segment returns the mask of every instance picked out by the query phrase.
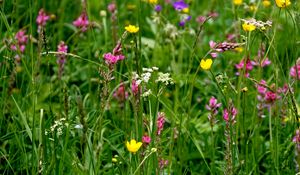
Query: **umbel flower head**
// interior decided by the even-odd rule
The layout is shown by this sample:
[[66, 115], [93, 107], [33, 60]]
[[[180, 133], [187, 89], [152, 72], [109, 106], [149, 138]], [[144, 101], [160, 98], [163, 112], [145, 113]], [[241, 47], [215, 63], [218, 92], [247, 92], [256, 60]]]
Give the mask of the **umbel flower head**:
[[129, 152], [136, 153], [142, 145], [142, 142], [136, 142], [136, 140], [135, 139], [131, 139], [131, 140], [129, 143], [127, 140], [126, 146]]
[[210, 69], [213, 62], [212, 59], [205, 59], [207, 60], [202, 59], [200, 63], [200, 67], [205, 70], [209, 70]]
[[279, 8], [284, 8], [289, 6], [290, 4], [291, 6], [291, 1], [289, 0], [275, 0], [276, 4]]
[[125, 30], [130, 33], [137, 33], [139, 31], [139, 27], [138, 27], [134, 25], [129, 25], [125, 27]]

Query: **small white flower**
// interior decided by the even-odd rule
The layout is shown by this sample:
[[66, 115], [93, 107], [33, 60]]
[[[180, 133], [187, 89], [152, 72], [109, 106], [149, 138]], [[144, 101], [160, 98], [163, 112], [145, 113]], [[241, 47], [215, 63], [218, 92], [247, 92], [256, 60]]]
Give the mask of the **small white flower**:
[[82, 129], [83, 127], [83, 125], [82, 124], [78, 124], [73, 127], [76, 129]]
[[173, 79], [171, 78], [169, 73], [165, 73], [159, 72], [158, 75], [158, 80], [157, 78], [156, 82], [161, 82], [165, 84], [165, 85], [174, 84]]
[[151, 95], [152, 92], [150, 88], [149, 90], [142, 94], [142, 97], [146, 97], [150, 95]]
[[151, 68], [155, 71], [159, 70], [159, 68], [157, 67], [153, 67]]

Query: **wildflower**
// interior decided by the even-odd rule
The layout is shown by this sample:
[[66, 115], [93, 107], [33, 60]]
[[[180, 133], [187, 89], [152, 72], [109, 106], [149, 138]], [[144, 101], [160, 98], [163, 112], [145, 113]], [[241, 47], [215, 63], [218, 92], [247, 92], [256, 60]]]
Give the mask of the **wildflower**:
[[116, 4], [113, 2], [111, 3], [107, 6], [108, 11], [112, 13], [114, 13], [116, 9]]
[[168, 163], [169, 163], [168, 160], [162, 159], [160, 159], [159, 162], [159, 168], [162, 169], [166, 167], [167, 167]]
[[271, 64], [271, 62], [268, 57], [265, 57], [265, 51], [264, 47], [261, 47], [258, 51], [257, 57], [252, 61], [251, 62], [252, 65], [254, 66], [258, 66], [263, 67], [267, 66]]
[[139, 31], [139, 27], [133, 25], [129, 25], [125, 27], [125, 30], [130, 33], [137, 33]]
[[289, 6], [290, 4], [291, 6], [291, 1], [289, 0], [275, 0], [276, 4], [279, 8], [284, 8]]
[[126, 86], [122, 83], [121, 83], [118, 89], [114, 92], [113, 96], [120, 102], [124, 102], [128, 97], [128, 92], [126, 92], [125, 87]]
[[158, 114], [157, 123], [157, 129], [158, 127], [157, 131], [157, 135], [160, 135], [163, 129], [165, 121], [165, 114], [163, 112], [159, 112]]
[[264, 7], [269, 7], [271, 4], [270, 0], [263, 0], [262, 4], [263, 4]]
[[151, 141], [151, 137], [147, 135], [144, 135], [142, 138], [142, 142], [146, 144], [149, 144]]
[[174, 84], [173, 80], [174, 79], [170, 78], [170, 74], [169, 73], [165, 73], [159, 72], [158, 75], [158, 79], [154, 82], [161, 82], [165, 84], [165, 85]]
[[139, 92], [139, 85], [136, 80], [132, 80], [131, 87], [131, 88], [133, 95], [137, 95]]
[[242, 26], [243, 30], [247, 32], [250, 32], [256, 29], [256, 26], [252, 24], [244, 23]]
[[209, 101], [209, 104], [206, 105], [206, 109], [210, 111], [210, 114], [208, 114], [208, 118], [210, 122], [211, 126], [212, 128], [213, 126], [217, 121], [215, 120], [215, 116], [216, 116], [218, 112], [218, 109], [221, 105], [221, 103], [217, 103], [217, 99], [215, 97], [211, 97]]
[[[252, 66], [250, 59], [247, 59], [246, 62], [246, 68], [245, 65], [244, 66], [245, 62], [245, 61], [243, 58], [238, 65], [237, 63], [235, 66], [235, 68], [239, 70], [243, 70], [244, 68], [245, 66], [245, 73], [245, 77], [249, 77], [249, 70], [250, 72], [253, 68], [253, 64]], [[236, 75], [240, 75], [238, 71], [236, 74]]]
[[113, 65], [117, 63], [117, 62], [125, 59], [125, 57], [122, 53], [122, 49], [121, 42], [118, 42], [114, 49], [113, 48], [113, 53], [109, 52], [104, 54], [103, 57], [105, 60], [106, 64], [111, 65]]
[[300, 80], [300, 57], [297, 61], [296, 65], [292, 66], [290, 70], [290, 76], [296, 79]]
[[181, 11], [189, 7], [188, 4], [185, 3], [184, 0], [180, 0], [173, 3], [173, 5], [174, 9], [178, 11]]
[[153, 4], [157, 4], [158, 2], [158, 0], [148, 0], [148, 3]]
[[12, 44], [11, 47], [10, 45], [11, 50], [16, 51], [20, 51], [22, 54], [25, 50], [26, 44], [27, 44], [28, 36], [26, 34], [26, 30], [20, 30], [15, 34], [15, 38], [17, 42], [17, 45]]
[[134, 153], [136, 153], [142, 145], [142, 142], [138, 142], [134, 139], [130, 139], [132, 140], [129, 142], [127, 140], [126, 146], [129, 152]]
[[223, 118], [226, 122], [227, 123], [232, 122], [230, 123], [235, 124], [236, 122], [235, 118], [237, 114], [237, 110], [234, 106], [230, 106], [232, 107], [229, 107], [229, 109], [224, 109], [223, 114]]
[[243, 2], [243, 0], [233, 0], [233, 4], [236, 5], [241, 5]]
[[160, 12], [162, 10], [162, 6], [160, 5], [156, 5], [155, 7], [155, 11], [158, 12]]
[[200, 63], [201, 68], [205, 70], [209, 70], [210, 69], [213, 62], [212, 59], [205, 59], [207, 60], [202, 59]]
[[185, 8], [181, 10], [183, 11], [181, 12], [185, 13], [189, 13], [189, 8]]
[[50, 19], [50, 15], [49, 17], [45, 12], [44, 9], [40, 9], [37, 17], [36, 22], [38, 25], [38, 32], [40, 32], [41, 28], [46, 25], [46, 22]]
[[191, 20], [191, 16], [187, 15], [183, 15], [182, 18], [183, 19], [179, 22], [179, 26], [183, 27], [186, 23], [186, 22]]
[[82, 32], [85, 32], [86, 31], [89, 24], [88, 18], [86, 13], [84, 11], [74, 22], [73, 20], [73, 25], [77, 27], [78, 28], [80, 28]]
[[68, 49], [68, 47], [62, 40], [58, 46], [57, 45], [58, 49], [57, 52], [58, 50], [59, 54], [57, 54], [58, 60], [57, 58], [57, 63], [59, 67], [59, 72], [58, 70], [59, 77], [60, 79], [64, 70], [64, 66], [66, 61], [66, 57], [65, 53], [67, 53]]

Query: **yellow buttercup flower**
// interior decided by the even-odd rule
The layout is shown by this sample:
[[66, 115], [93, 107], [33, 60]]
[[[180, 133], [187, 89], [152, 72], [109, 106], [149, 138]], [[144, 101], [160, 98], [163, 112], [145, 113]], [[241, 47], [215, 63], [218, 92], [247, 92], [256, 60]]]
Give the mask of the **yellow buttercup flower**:
[[183, 8], [182, 11], [184, 13], [189, 13], [189, 8]]
[[136, 153], [142, 145], [142, 142], [136, 142], [136, 140], [135, 139], [131, 139], [131, 140], [129, 143], [127, 140], [126, 146], [129, 152]]
[[148, 3], [153, 4], [157, 4], [158, 2], [158, 0], [148, 0]]
[[255, 12], [257, 10], [257, 6], [255, 5], [250, 5], [249, 8], [250, 11]]
[[205, 59], [207, 60], [202, 59], [200, 63], [200, 67], [205, 70], [209, 70], [210, 69], [213, 62], [212, 59]]
[[137, 33], [139, 31], [139, 27], [133, 25], [129, 25], [125, 27], [125, 30], [130, 33]]
[[233, 0], [234, 5], [241, 5], [243, 2], [243, 0]]
[[242, 53], [244, 49], [242, 48], [244, 47], [238, 47], [234, 49], [236, 51], [240, 53]]
[[291, 6], [291, 1], [289, 0], [275, 0], [276, 4], [279, 8], [284, 8], [289, 6], [290, 4]]
[[270, 0], [263, 0], [262, 4], [263, 4], [264, 7], [269, 7], [271, 4]]
[[243, 30], [247, 32], [250, 32], [256, 29], [256, 26], [252, 24], [250, 24], [244, 23], [242, 26]]

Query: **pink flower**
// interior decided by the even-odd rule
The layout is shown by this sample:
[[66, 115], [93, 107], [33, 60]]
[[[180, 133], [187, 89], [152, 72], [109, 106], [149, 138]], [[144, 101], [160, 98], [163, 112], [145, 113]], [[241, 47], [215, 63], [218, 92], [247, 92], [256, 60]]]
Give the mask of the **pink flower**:
[[68, 49], [68, 46], [62, 41], [61, 41], [58, 46], [58, 48], [57, 52], [61, 53], [63, 54], [58, 54], [58, 57], [63, 58], [65, 58], [65, 54], [63, 53], [67, 53]]
[[113, 2], [109, 4], [108, 7], [107, 7], [109, 12], [114, 13], [116, 9], [116, 4]]
[[[26, 34], [26, 30], [22, 30], [22, 29], [18, 31], [15, 35], [16, 44], [11, 44], [10, 47], [11, 50], [23, 53], [25, 50], [28, 39], [28, 36]], [[18, 58], [20, 58], [19, 55]]]
[[168, 163], [169, 163], [168, 160], [162, 159], [160, 159], [159, 162], [159, 168], [162, 169], [166, 167], [167, 167]]
[[125, 86], [122, 82], [121, 84], [114, 94], [113, 95], [118, 101], [123, 102], [128, 98], [128, 92], [126, 92], [125, 87]]
[[82, 32], [85, 32], [86, 31], [89, 24], [88, 18], [86, 13], [82, 13], [74, 22], [73, 20], [73, 25], [77, 27], [78, 28], [80, 28]]
[[113, 53], [105, 53], [103, 56], [103, 57], [105, 60], [106, 64], [111, 65], [113, 65], [117, 63], [117, 62], [125, 59], [125, 57], [122, 53], [122, 49], [121, 44], [119, 41], [113, 50]]
[[36, 21], [39, 27], [45, 26], [47, 21], [51, 18], [45, 13], [44, 9], [40, 9], [37, 17]]
[[157, 131], [157, 135], [160, 135], [163, 129], [165, 121], [165, 114], [163, 112], [159, 112], [158, 115], [157, 122], [157, 126], [158, 130]]
[[260, 94], [263, 95], [266, 93], [267, 89], [265, 86], [262, 85], [266, 85], [266, 81], [265, 80], [261, 80], [260, 82], [261, 83], [257, 85], [257, 89]]
[[278, 98], [276, 93], [271, 91], [268, 91], [265, 95], [265, 101], [269, 103], [271, 103], [275, 102]]
[[137, 80], [133, 80], [132, 79], [131, 88], [133, 95], [137, 95], [139, 92], [139, 87], [136, 81]]
[[151, 138], [147, 135], [144, 135], [142, 138], [142, 142], [146, 144], [149, 144], [151, 142]]
[[300, 63], [299, 58], [296, 65], [291, 67], [290, 72], [290, 76], [296, 79], [300, 80]]
[[66, 57], [65, 53], [67, 53], [68, 49], [68, 47], [62, 40], [57, 47], [58, 47], [57, 51], [62, 54], [57, 54], [58, 60], [57, 58], [57, 63], [59, 67], [58, 72], [58, 76], [60, 79], [62, 75], [64, 70], [64, 66], [66, 61]]
[[206, 18], [205, 16], [199, 16], [196, 18], [196, 22], [200, 23], [201, 24], [205, 22]]
[[226, 122], [227, 123], [232, 122], [233, 125], [236, 121], [235, 122], [235, 118], [237, 114], [237, 109], [233, 106], [228, 110], [229, 109], [224, 109], [223, 114], [223, 118]]
[[[253, 64], [252, 66], [250, 59], [247, 59], [246, 64], [245, 76], [248, 77], [249, 77], [249, 70], [250, 72], [253, 68]], [[245, 64], [245, 60], [243, 59], [240, 61], [241, 62], [235, 65], [236, 69], [241, 70], [243, 70], [245, 65], [243, 64]], [[240, 75], [239, 71], [238, 73], [237, 71], [236, 75]]]

